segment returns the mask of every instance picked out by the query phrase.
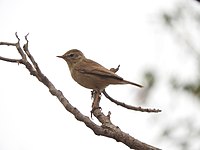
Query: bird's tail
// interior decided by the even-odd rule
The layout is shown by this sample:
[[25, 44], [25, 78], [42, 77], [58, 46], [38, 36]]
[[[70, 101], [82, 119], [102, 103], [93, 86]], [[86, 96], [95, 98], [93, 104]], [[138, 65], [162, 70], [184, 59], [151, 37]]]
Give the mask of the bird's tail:
[[124, 82], [124, 84], [129, 84], [140, 87], [140, 88], [144, 87], [142, 85], [135, 83], [125, 80], [123, 80]]

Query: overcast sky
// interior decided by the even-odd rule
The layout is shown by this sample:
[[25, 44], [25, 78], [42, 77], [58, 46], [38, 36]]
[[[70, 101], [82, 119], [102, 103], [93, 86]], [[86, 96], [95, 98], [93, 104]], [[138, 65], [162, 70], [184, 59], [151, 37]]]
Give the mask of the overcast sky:
[[[174, 0], [163, 1], [157, 0], [152, 1], [146, 0], [135, 1], [131, 0], [122, 1], [118, 0], [103, 0], [99, 1], [89, 0], [79, 1], [81, 0], [58, 0], [54, 1], [40, 0], [0, 0], [0, 41], [17, 42], [14, 33], [17, 31], [20, 38], [23, 39], [25, 34], [29, 33], [29, 47], [30, 51], [40, 66], [43, 72], [54, 84], [58, 89], [62, 91], [71, 104], [78, 108], [83, 113], [89, 116], [92, 102], [90, 98], [90, 90], [84, 88], [80, 86], [72, 80], [66, 63], [55, 56], [61, 55], [70, 49], [75, 48], [82, 50], [87, 57], [96, 61], [108, 68], [121, 66], [118, 74], [128, 80], [139, 83], [145, 84], [141, 76], [144, 70], [160, 69], [160, 75], [164, 77], [174, 72], [177, 66], [173, 64], [177, 60], [177, 56], [187, 57], [174, 51], [177, 47], [173, 45], [173, 42], [166, 33], [159, 19], [159, 13], [165, 10], [169, 10], [178, 2]], [[95, 150], [108, 149], [124, 150], [129, 148], [122, 144], [117, 142], [112, 139], [97, 136], [82, 123], [78, 122], [70, 113], [65, 110], [58, 100], [49, 93], [47, 88], [30, 75], [23, 65], [19, 65], [0, 61], [1, 72], [0, 85], [1, 98], [0, 101], [0, 150], [42, 150], [46, 149], [51, 150], [66, 150], [68, 146], [73, 149], [94, 149], [95, 145]], [[159, 134], [157, 125], [152, 126], [153, 120], [158, 118], [162, 114], [150, 114], [131, 111], [121, 108], [110, 102], [103, 97], [100, 105], [105, 113], [112, 111], [111, 120], [122, 129], [141, 141], [145, 142], [164, 149], [168, 148], [173, 145], [166, 145], [162, 143], [156, 138]], [[127, 103], [138, 104], [137, 100], [132, 96], [136, 96], [140, 89], [128, 85], [126, 86], [112, 86], [108, 88], [108, 92], [115, 98], [123, 101]], [[161, 87], [157, 97], [151, 97], [152, 99], [146, 107], [160, 108], [164, 110], [169, 101], [164, 101], [163, 94], [167, 100], [169, 95], [165, 95], [165, 88]], [[14, 47], [0, 46], [0, 55], [13, 58], [19, 58], [19, 55]], [[186, 67], [193, 66], [187, 61], [184, 67], [179, 70], [182, 71]], [[162, 98], [163, 102], [159, 103]], [[166, 109], [163, 113], [167, 113]]]

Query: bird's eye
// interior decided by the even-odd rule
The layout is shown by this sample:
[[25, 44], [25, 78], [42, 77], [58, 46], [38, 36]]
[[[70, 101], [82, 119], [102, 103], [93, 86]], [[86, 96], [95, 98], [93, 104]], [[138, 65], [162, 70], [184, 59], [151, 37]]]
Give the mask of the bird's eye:
[[72, 58], [76, 55], [73, 53], [72, 53], [67, 56], [71, 58]]

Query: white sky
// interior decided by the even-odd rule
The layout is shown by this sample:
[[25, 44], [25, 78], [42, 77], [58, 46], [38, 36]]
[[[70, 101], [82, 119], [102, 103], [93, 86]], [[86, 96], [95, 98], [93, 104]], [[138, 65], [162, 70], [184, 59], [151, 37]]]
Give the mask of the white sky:
[[[185, 61], [185, 66], [181, 68], [176, 62], [179, 55], [182, 61], [186, 56], [174, 51], [177, 47], [166, 33], [160, 24], [158, 16], [159, 12], [173, 7], [177, 2], [173, 0], [167, 1], [153, 0], [155, 1], [143, 0], [138, 1], [130, 0], [123, 1], [115, 0], [105, 0], [97, 1], [87, 0], [81, 1], [75, 0], [71, 1], [67, 0], [48, 1], [30, 0], [0, 0], [0, 41], [16, 42], [14, 34], [17, 31], [21, 39], [28, 33], [30, 33], [29, 38], [30, 44], [29, 48], [44, 73], [54, 84], [58, 89], [62, 90], [68, 100], [83, 113], [89, 116], [91, 108], [90, 91], [81, 87], [72, 80], [66, 63], [56, 57], [70, 49], [75, 48], [82, 50], [88, 58], [93, 59], [109, 68], [116, 67], [119, 63], [121, 67], [118, 74], [128, 80], [144, 84], [141, 76], [144, 70], [160, 70], [159, 75], [163, 78], [175, 72], [178, 66], [182, 72], [186, 67], [191, 68], [194, 64], [189, 61]], [[28, 72], [23, 65], [19, 65], [0, 61], [1, 72], [0, 85], [1, 96], [0, 103], [0, 150], [41, 150], [45, 149], [52, 150], [56, 149], [60, 150], [64, 150], [68, 147], [75, 149], [93, 149], [95, 144], [95, 150], [106, 149], [129, 149], [125, 145], [118, 143], [111, 139], [97, 136], [82, 123], [78, 122], [70, 113], [66, 111], [56, 98], [49, 94], [48, 90], [33, 77]], [[160, 114], [151, 114], [135, 112], [121, 108], [102, 97], [101, 105], [105, 114], [110, 110], [112, 113], [111, 117], [113, 122], [125, 131], [142, 141], [165, 149], [174, 146], [161, 143], [155, 138], [159, 133], [158, 126], [155, 125], [153, 119], [157, 119], [164, 114], [168, 114], [169, 110], [165, 107], [169, 105], [171, 96], [166, 95], [166, 87], [163, 86], [159, 88], [158, 96], [152, 96], [152, 101], [149, 102], [149, 106], [162, 109], [164, 112]], [[137, 104], [136, 100], [132, 102], [131, 92], [138, 93], [140, 89], [129, 86], [110, 86], [107, 91], [115, 98], [130, 103]], [[12, 47], [0, 46], [0, 55], [15, 58], [19, 58], [17, 51]], [[190, 71], [186, 75], [191, 76]], [[163, 85], [167, 85], [165, 79]]]

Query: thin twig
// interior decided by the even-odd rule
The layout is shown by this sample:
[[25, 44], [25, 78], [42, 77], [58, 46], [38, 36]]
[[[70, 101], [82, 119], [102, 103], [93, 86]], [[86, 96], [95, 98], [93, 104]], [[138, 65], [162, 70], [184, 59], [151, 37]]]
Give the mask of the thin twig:
[[105, 88], [102, 93], [104, 94], [106, 98], [107, 98], [112, 102], [125, 108], [132, 110], [144, 112], [150, 112], [148, 113], [152, 112], [157, 113], [162, 111], [158, 109], [153, 109], [147, 108], [137, 107], [126, 104], [122, 102], [120, 102], [114, 99], [110, 96], [109, 96], [105, 90]]
[[26, 56], [22, 49], [20, 45], [20, 39], [17, 34], [17, 33], [16, 31], [15, 35], [18, 40], [18, 41], [15, 46], [16, 46], [17, 49], [23, 60], [26, 60]]
[[29, 41], [28, 42], [28, 37], [29, 33], [28, 32], [25, 36], [25, 39], [28, 43]]
[[38, 65], [31, 54], [30, 53], [28, 47], [29, 42], [28, 39], [29, 32], [25, 37], [26, 42], [23, 47], [23, 49], [25, 52], [27, 56], [28, 56], [32, 63], [34, 67], [37, 71], [39, 74], [43, 74], [42, 73]]
[[14, 63], [19, 63], [17, 64], [21, 63], [21, 59], [15, 59], [7, 58], [0, 56], [0, 60], [1, 60]]
[[117, 68], [112, 68], [109, 70], [115, 73], [119, 70], [120, 65], [119, 64]]
[[18, 36], [17, 32], [15, 32], [15, 35], [18, 40], [18, 44], [20, 42], [20, 38]]
[[0, 42], [0, 45], [12, 46], [16, 46], [16, 43], [4, 42]]
[[[147, 108], [137, 107], [126, 104], [122, 102], [120, 102], [114, 99], [110, 96], [109, 96], [105, 90], [105, 88], [102, 92], [105, 96], [107, 98], [112, 102], [125, 108], [132, 110], [144, 112], [150, 112], [148, 113], [152, 112], [157, 113], [162, 111], [158, 109], [153, 109]], [[109, 70], [115, 73], [119, 70], [120, 65], [119, 64], [117, 68], [112, 68]]]

